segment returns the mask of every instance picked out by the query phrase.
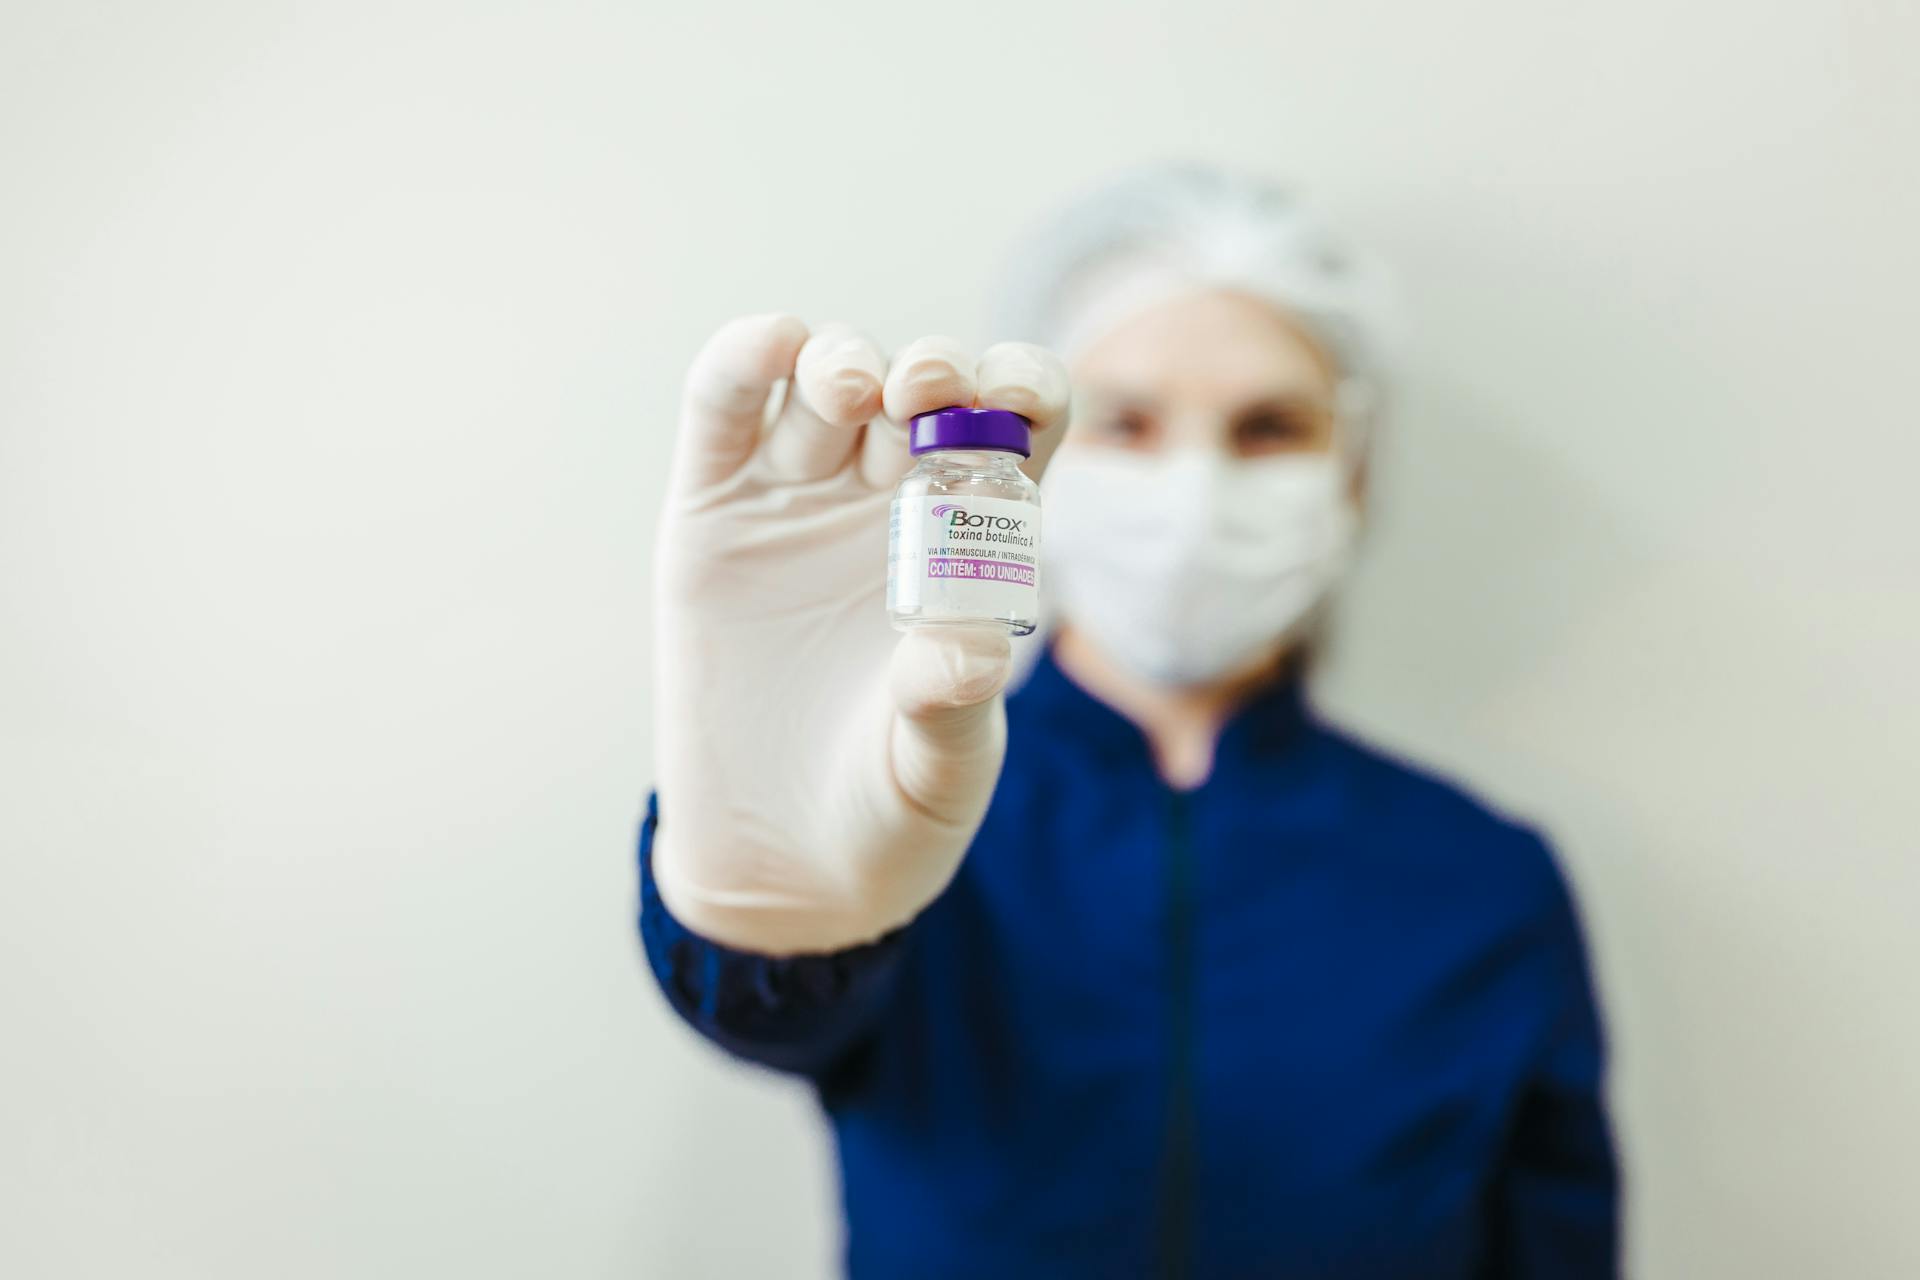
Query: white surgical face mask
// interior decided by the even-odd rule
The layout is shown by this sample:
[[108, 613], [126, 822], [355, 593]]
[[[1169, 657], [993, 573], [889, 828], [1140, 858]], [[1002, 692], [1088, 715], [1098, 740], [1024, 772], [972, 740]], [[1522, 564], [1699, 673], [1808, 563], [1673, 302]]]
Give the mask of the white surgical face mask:
[[1230, 675], [1259, 659], [1297, 629], [1345, 568], [1356, 525], [1342, 459], [1326, 452], [1235, 460], [1216, 450], [1184, 448], [1161, 454], [1082, 446], [1063, 450], [1048, 469], [1043, 488], [1044, 580], [1060, 614], [1118, 662], [1150, 680], [1166, 684], [1199, 684]]

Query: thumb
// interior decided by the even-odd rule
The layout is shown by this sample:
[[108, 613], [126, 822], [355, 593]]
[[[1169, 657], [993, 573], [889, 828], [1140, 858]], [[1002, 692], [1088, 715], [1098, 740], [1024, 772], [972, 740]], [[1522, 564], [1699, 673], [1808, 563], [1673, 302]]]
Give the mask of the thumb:
[[1011, 650], [1006, 634], [996, 628], [955, 627], [919, 628], [907, 633], [894, 648], [889, 683], [897, 710], [890, 752], [895, 781], [912, 803], [943, 822], [974, 823], [984, 811], [999, 773], [1006, 740], [1005, 709], [1000, 695], [1011, 672]]

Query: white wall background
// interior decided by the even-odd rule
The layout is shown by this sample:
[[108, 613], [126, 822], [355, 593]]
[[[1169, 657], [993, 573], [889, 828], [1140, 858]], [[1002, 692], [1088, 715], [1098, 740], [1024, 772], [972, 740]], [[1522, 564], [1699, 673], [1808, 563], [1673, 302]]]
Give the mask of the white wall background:
[[1439, 763], [1552, 827], [1583, 890], [1616, 1038], [1635, 1275], [1681, 1279], [1920, 1275], [1920, 520], [1916, 520], [1920, 13], [1910, 4], [1632, 0], [1582, 6], [1522, 2], [850, 5], [5, 3], [0, 19], [0, 1271], [11, 1277], [795, 1277], [830, 1269], [836, 1229], [827, 1153], [804, 1097], [721, 1063], [666, 1018], [631, 941], [631, 833], [648, 776], [645, 576], [678, 372], [706, 330], [736, 311], [777, 308], [865, 322], [890, 343], [936, 328], [982, 339], [989, 268], [1029, 214], [1119, 163], [1185, 153], [1296, 174], [1403, 266], [1422, 340], [1409, 408], [1382, 457], [1381, 521], [1322, 701], [1374, 737]]

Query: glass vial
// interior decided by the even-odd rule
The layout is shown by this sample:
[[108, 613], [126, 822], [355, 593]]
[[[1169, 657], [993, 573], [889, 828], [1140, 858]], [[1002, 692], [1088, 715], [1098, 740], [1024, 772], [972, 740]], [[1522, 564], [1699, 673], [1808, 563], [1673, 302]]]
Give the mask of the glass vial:
[[887, 608], [894, 627], [903, 630], [922, 625], [997, 625], [1018, 636], [1033, 632], [1038, 622], [1040, 488], [1018, 466], [1030, 453], [1030, 424], [1025, 418], [1005, 410], [950, 408], [916, 416], [909, 427], [909, 445], [917, 465], [901, 480], [892, 501], [889, 542]]

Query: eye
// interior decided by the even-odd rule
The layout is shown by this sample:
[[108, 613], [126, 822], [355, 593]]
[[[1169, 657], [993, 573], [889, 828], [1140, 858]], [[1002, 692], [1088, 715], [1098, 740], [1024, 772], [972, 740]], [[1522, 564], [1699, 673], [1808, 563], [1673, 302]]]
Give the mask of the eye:
[[1242, 455], [1254, 455], [1303, 449], [1319, 444], [1322, 433], [1314, 416], [1301, 409], [1282, 406], [1263, 406], [1242, 414], [1234, 423], [1232, 437], [1235, 452]]
[[1142, 447], [1151, 440], [1154, 432], [1154, 422], [1146, 412], [1132, 408], [1118, 406], [1097, 413], [1087, 424], [1102, 442], [1122, 446]]

